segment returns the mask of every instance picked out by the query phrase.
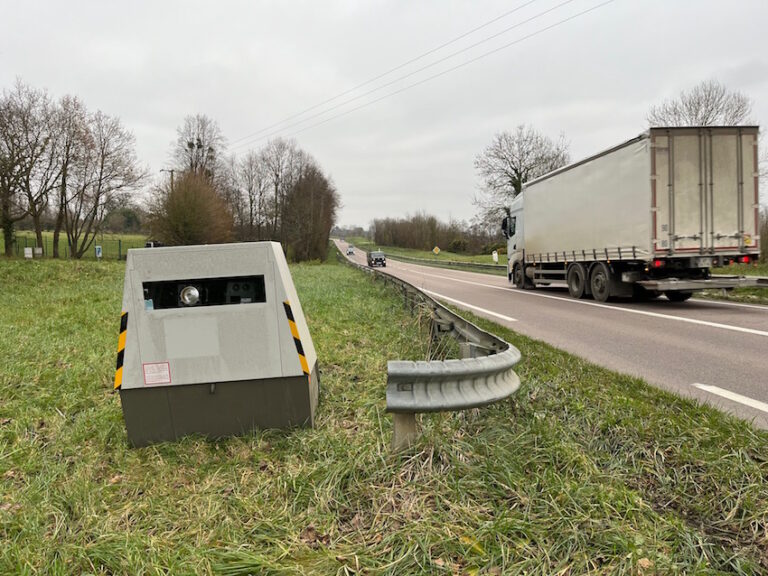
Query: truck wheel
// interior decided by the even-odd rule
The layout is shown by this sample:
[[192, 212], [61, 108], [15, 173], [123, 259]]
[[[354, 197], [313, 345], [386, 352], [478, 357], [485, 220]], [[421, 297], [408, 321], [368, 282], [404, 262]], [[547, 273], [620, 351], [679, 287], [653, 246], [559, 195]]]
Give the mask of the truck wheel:
[[666, 291], [665, 294], [668, 300], [672, 302], [683, 302], [687, 300], [692, 297], [693, 293], [689, 291]]
[[571, 297], [579, 299], [585, 297], [586, 273], [583, 264], [573, 264], [569, 266], [567, 274], [567, 281], [569, 293]]
[[513, 270], [513, 279], [515, 286], [519, 289], [527, 289], [532, 287], [530, 281], [526, 278], [522, 267], [520, 264], [516, 264]]
[[605, 263], [599, 262], [592, 269], [590, 277], [590, 284], [591, 292], [595, 300], [602, 302], [606, 302], [611, 295], [611, 274], [609, 268]]

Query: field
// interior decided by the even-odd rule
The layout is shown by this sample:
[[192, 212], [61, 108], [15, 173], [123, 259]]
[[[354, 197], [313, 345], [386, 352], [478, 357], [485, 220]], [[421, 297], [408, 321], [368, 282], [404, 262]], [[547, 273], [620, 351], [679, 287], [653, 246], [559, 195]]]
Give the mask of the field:
[[[440, 252], [436, 255], [431, 251], [385, 246], [380, 247], [368, 239], [361, 237], [349, 237], [344, 240], [367, 252], [371, 250], [380, 249], [393, 256], [399, 255], [414, 258], [429, 260], [438, 264], [442, 264], [449, 261], [460, 262], [468, 262], [482, 264], [494, 264], [491, 254], [473, 255], [454, 253], [441, 248]], [[499, 254], [499, 262], [502, 266], [507, 262], [504, 254]]]
[[483, 320], [475, 321], [516, 345], [524, 355], [518, 371], [524, 386], [513, 399], [480, 410], [422, 417], [423, 436], [410, 452], [396, 455], [390, 452], [391, 419], [383, 409], [387, 359], [421, 359], [427, 354], [423, 326], [406, 313], [397, 295], [359, 272], [336, 263], [291, 267], [319, 356], [323, 383], [316, 429], [258, 432], [246, 437], [209, 441], [197, 438], [140, 449], [128, 448], [118, 395], [111, 392], [123, 275], [122, 263], [0, 260], [0, 557], [1, 574], [583, 574], [757, 574], [768, 570], [768, 434], [716, 411], [653, 389], [637, 379], [618, 375]]
[[[104, 233], [97, 236], [89, 250], [83, 255], [83, 259], [95, 259], [95, 245], [102, 245], [102, 258], [109, 260], [125, 259], [126, 249], [144, 247], [146, 239], [145, 235], [117, 234]], [[22, 258], [24, 254], [24, 247], [34, 247], [36, 243], [35, 233], [31, 231], [17, 231], [16, 236], [17, 240], [15, 248], [15, 255]], [[53, 251], [53, 232], [43, 232], [43, 247], [45, 256], [50, 256]], [[60, 238], [60, 255], [64, 258], [68, 256], [68, 251], [66, 235], [62, 234]], [[2, 235], [0, 235], [0, 255], [4, 254], [5, 245]]]

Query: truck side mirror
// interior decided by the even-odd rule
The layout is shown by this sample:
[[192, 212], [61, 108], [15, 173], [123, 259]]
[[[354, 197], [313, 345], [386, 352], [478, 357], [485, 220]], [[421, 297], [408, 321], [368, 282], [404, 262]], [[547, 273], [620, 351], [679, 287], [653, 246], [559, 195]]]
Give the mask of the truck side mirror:
[[501, 229], [503, 234], [505, 238], [509, 238], [508, 231], [508, 217], [504, 217], [501, 224]]

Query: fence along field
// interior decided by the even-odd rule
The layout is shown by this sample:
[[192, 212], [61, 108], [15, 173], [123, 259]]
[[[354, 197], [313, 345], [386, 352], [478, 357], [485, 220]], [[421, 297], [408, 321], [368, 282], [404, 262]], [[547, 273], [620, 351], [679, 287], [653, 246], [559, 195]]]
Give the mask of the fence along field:
[[[127, 250], [133, 248], [141, 248], [145, 246], [146, 239], [145, 235], [103, 234], [98, 234], [89, 250], [83, 255], [83, 259], [96, 259], [95, 249], [97, 245], [102, 247], [102, 258], [112, 260], [125, 259]], [[30, 231], [17, 231], [13, 252], [18, 257], [24, 257], [24, 247], [35, 247], [37, 243], [34, 233]], [[50, 258], [53, 253], [53, 234], [49, 232], [43, 232], [43, 254], [45, 258]], [[66, 236], [62, 234], [59, 240], [60, 258], [69, 258], [69, 252]], [[5, 242], [0, 234], [0, 254], [4, 254]]]

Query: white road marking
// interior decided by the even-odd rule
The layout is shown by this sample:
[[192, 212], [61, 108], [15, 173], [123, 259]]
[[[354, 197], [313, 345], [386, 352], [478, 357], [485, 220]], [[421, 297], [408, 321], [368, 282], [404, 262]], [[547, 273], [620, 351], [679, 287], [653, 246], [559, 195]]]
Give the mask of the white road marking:
[[[737, 302], [724, 301], [712, 299], [692, 298], [690, 302], [723, 306], [727, 306], [754, 309], [764, 312], [768, 312], [768, 305], [752, 304]], [[469, 275], [477, 275], [479, 274], [487, 278], [490, 275], [467, 270], [453, 270], [453, 272], [457, 272]], [[404, 265], [398, 262], [400, 268], [416, 273], [420, 273], [420, 270]], [[563, 282], [553, 281], [552, 284], [556, 286], [566, 287], [568, 285]], [[570, 298], [562, 297], [563, 300], [567, 300]]]
[[719, 387], [711, 385], [707, 385], [699, 383], [693, 383], [692, 386], [715, 395], [717, 395], [741, 404], [746, 405], [761, 411], [768, 413], [768, 403], [756, 400], [746, 396], [741, 395]]
[[768, 306], [764, 305], [748, 304], [736, 302], [728, 302], [715, 300], [701, 299], [692, 299], [689, 301], [699, 303], [714, 304], [724, 306], [729, 306], [747, 308], [760, 310], [764, 312], [768, 312]]
[[490, 315], [509, 322], [516, 322], [517, 319], [507, 316], [461, 301], [449, 297], [432, 291], [428, 290], [422, 288], [422, 291], [432, 296], [455, 304], [467, 308], [480, 312], [484, 314]]
[[[566, 303], [597, 307], [615, 311], [635, 314], [658, 318], [671, 320], [717, 328], [761, 336], [768, 337], [768, 332], [760, 330], [726, 324], [718, 323], [695, 319], [641, 310], [612, 305], [608, 305], [596, 302], [566, 298], [539, 293], [528, 290], [515, 290], [515, 294], [551, 299]], [[428, 273], [419, 271], [420, 274], [441, 279], [499, 290], [512, 291], [507, 287], [503, 287], [438, 275]]]

